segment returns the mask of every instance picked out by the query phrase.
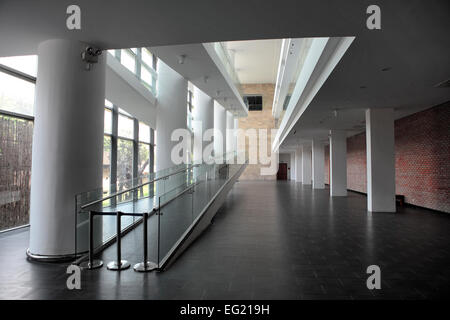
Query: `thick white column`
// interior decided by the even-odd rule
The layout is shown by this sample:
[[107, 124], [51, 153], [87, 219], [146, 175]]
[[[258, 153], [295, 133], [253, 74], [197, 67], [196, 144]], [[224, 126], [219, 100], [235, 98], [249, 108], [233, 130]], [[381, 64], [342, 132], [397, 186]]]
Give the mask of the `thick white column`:
[[290, 153], [290, 180], [296, 181], [296, 157], [295, 152], [291, 152], [293, 153]]
[[311, 146], [303, 146], [302, 151], [302, 183], [305, 185], [309, 185], [311, 184], [312, 176], [312, 167], [311, 163], [312, 159], [312, 151]]
[[346, 133], [345, 131], [331, 130], [330, 135], [330, 196], [347, 196], [347, 154]]
[[[99, 56], [98, 63], [92, 65], [91, 70], [87, 72], [85, 63], [81, 59], [81, 53], [88, 45], [75, 41], [56, 39], [42, 42], [38, 47], [38, 69], [35, 98], [35, 114], [32, 153], [31, 203], [30, 212], [30, 239], [29, 254], [35, 256], [49, 256], [54, 257], [72, 255], [75, 251], [75, 194], [102, 187], [102, 168], [103, 146], [106, 51]], [[87, 233], [79, 237], [79, 251], [86, 249]], [[95, 235], [101, 237], [101, 224], [97, 224]]]
[[[202, 91], [196, 87], [194, 87], [193, 96], [193, 104], [194, 108], [193, 112], [194, 122], [194, 163], [200, 163], [208, 159], [209, 153], [204, 160], [203, 156], [203, 152], [207, 151], [206, 147], [212, 143], [214, 136], [211, 141], [206, 141], [203, 139], [206, 131], [209, 129], [214, 129], [214, 100]], [[210, 136], [207, 133], [206, 137], [209, 139]]]
[[160, 60], [158, 60], [158, 95], [157, 112], [156, 135], [156, 157], [155, 161], [156, 171], [162, 170], [171, 167], [175, 165], [171, 158], [171, 154], [172, 148], [180, 141], [171, 141], [171, 135], [174, 130], [180, 128], [187, 129], [187, 80], [180, 75]]
[[325, 179], [324, 172], [325, 165], [324, 164], [325, 160], [324, 155], [324, 145], [321, 141], [313, 140], [312, 143], [312, 165], [313, 187], [315, 189], [324, 189], [325, 185], [324, 180]]
[[216, 157], [224, 155], [226, 151], [226, 126], [227, 120], [226, 111], [216, 100], [214, 103], [214, 128], [215, 132], [214, 143], [214, 152]]
[[234, 151], [234, 118], [232, 113], [228, 111], [226, 111], [226, 153], [229, 153]]
[[300, 146], [295, 152], [295, 178], [296, 182], [302, 182], [302, 150]]
[[367, 109], [366, 115], [367, 175], [367, 189], [368, 211], [375, 212], [396, 212], [395, 193], [395, 160], [394, 137], [394, 122], [393, 109]]

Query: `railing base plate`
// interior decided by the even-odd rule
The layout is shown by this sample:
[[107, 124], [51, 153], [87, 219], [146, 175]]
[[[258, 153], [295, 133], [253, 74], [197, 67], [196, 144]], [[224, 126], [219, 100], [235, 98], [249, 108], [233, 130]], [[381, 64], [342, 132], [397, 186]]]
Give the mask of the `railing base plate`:
[[103, 261], [101, 260], [93, 260], [92, 265], [89, 261], [85, 261], [79, 264], [82, 269], [88, 269], [90, 270], [100, 268], [103, 266]]
[[147, 272], [152, 271], [158, 268], [157, 264], [153, 263], [154, 262], [147, 261], [147, 262], [145, 265], [144, 262], [139, 263], [135, 265], [134, 266], [134, 270], [138, 272]]
[[118, 271], [122, 270], [127, 269], [130, 267], [130, 263], [125, 260], [121, 260], [121, 261], [120, 265], [118, 265], [117, 261], [113, 261], [109, 263], [108, 262], [107, 269], [109, 270], [113, 270]]

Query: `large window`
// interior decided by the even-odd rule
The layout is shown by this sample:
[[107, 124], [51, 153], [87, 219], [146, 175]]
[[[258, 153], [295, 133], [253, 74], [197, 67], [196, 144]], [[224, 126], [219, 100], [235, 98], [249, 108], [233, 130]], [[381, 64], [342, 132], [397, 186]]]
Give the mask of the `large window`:
[[[150, 154], [151, 150], [150, 141], [150, 127], [142, 122], [139, 122], [139, 134], [138, 141], [139, 139], [138, 150], [138, 175], [140, 184], [148, 182], [150, 177], [151, 170], [150, 165], [151, 167], [151, 159]], [[147, 185], [140, 190], [142, 196], [149, 196], [149, 186]]]
[[124, 66], [138, 78], [142, 83], [145, 86], [156, 96], [156, 85], [157, 75], [156, 71], [157, 67], [157, 58], [146, 48], [131, 48], [127, 49], [109, 50], [109, 53], [118, 59], [121, 63]]
[[133, 169], [133, 141], [120, 138], [119, 137], [117, 145], [117, 178], [118, 190], [119, 192], [132, 187]]
[[27, 224], [29, 223], [30, 195], [31, 161], [33, 121], [4, 115], [0, 115], [0, 219], [0, 230], [3, 230]]
[[111, 178], [111, 142], [112, 138], [108, 135], [104, 135], [103, 156], [103, 193], [106, 194], [110, 192]]
[[2, 72], [0, 72], [0, 109], [18, 114], [29, 115], [33, 115], [34, 98], [35, 84], [31, 82], [22, 79]]
[[25, 225], [29, 223], [31, 172], [33, 121], [35, 80], [37, 65], [36, 56], [24, 56], [22, 57], [12, 57], [0, 58], [0, 231]]
[[[105, 127], [103, 166], [103, 191], [106, 195], [107, 192], [123, 191], [132, 187], [137, 183], [141, 184], [149, 181], [151, 172], [153, 172], [154, 159], [154, 146], [150, 127], [146, 124], [138, 120], [124, 110], [113, 105], [107, 99], [105, 102]], [[141, 196], [150, 196], [148, 185], [139, 190]], [[130, 193], [126, 193], [117, 201], [125, 201], [133, 195]], [[115, 186], [113, 191], [109, 186]]]

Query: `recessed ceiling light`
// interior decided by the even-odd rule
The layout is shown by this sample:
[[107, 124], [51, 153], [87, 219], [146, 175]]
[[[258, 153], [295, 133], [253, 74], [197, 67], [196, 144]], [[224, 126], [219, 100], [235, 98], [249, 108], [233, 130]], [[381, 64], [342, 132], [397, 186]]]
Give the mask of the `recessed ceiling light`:
[[384, 72], [387, 71], [388, 71], [392, 69], [391, 67], [385, 67], [380, 70]]

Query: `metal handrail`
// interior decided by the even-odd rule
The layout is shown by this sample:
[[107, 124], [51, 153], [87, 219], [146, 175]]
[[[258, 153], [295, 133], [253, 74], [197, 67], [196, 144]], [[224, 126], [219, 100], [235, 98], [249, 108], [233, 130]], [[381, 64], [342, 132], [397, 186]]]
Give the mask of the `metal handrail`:
[[84, 209], [93, 205], [115, 197], [117, 196], [142, 187], [149, 184], [153, 183], [159, 180], [167, 178], [171, 176], [190, 169], [199, 166], [199, 164], [195, 164], [190, 166], [174, 172], [161, 177], [156, 178], [144, 183], [138, 185], [128, 189], [117, 192], [111, 195], [101, 199], [97, 200], [94, 201], [81, 206], [82, 207], [79, 208]]

